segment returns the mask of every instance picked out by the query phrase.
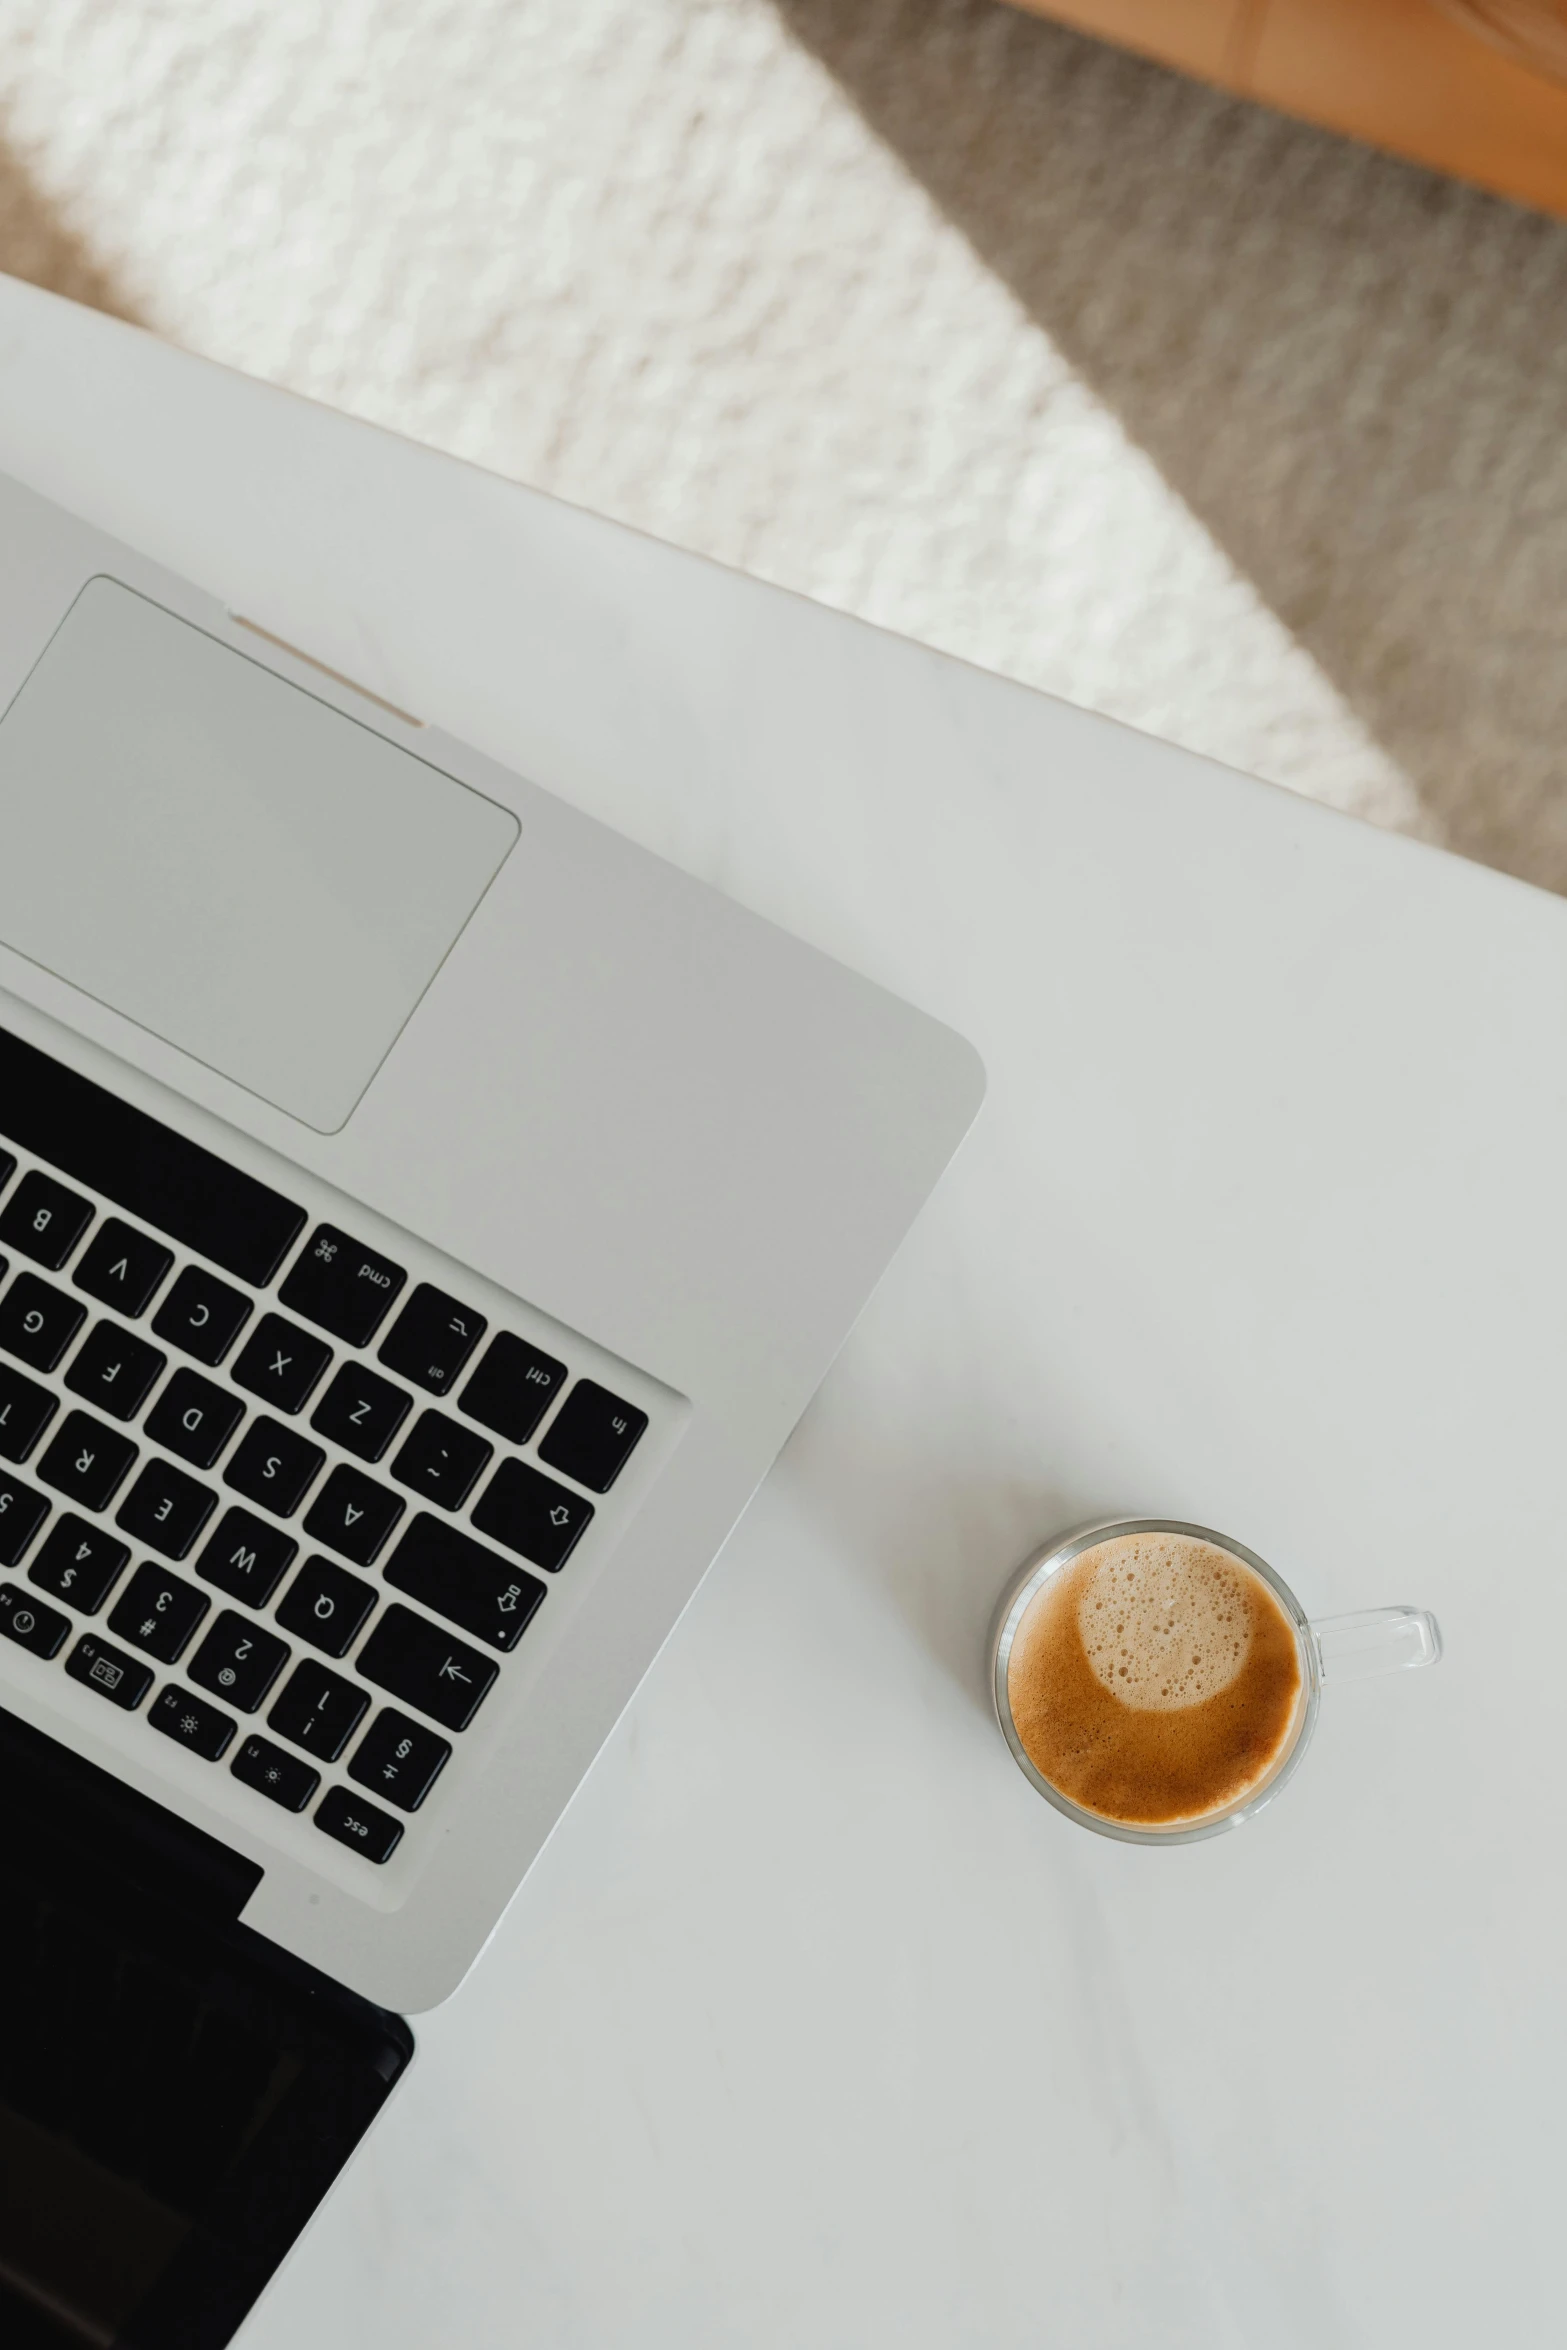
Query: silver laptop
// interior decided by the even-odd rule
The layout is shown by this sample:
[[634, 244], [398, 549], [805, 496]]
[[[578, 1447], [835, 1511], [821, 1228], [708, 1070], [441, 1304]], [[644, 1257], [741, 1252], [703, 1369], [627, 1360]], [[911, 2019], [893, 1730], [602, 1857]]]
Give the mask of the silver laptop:
[[983, 1079], [974, 1052], [950, 1031], [481, 756], [311, 665], [180, 581], [11, 482], [0, 485], [0, 1711], [44, 1752], [66, 1751], [221, 1859], [242, 1926], [383, 2010], [424, 2010], [458, 1984], [835, 1353], [978, 1107]]

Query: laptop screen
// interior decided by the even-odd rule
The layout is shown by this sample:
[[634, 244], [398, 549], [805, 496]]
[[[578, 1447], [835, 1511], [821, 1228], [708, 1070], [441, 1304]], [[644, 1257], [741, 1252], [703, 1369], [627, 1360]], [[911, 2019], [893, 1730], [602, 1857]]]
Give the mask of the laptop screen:
[[0, 1712], [0, 1804], [8, 1826], [0, 1879], [0, 2335], [6, 2350], [222, 2350], [273, 2273], [403, 2070], [413, 2045], [407, 2027], [288, 1957], [235, 1921], [255, 1871], [36, 1732]]

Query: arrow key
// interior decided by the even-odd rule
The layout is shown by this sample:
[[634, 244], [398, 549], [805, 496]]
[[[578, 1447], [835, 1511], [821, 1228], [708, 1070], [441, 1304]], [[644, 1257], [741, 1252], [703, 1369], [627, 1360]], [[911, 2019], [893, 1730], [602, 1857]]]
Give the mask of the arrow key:
[[473, 1525], [531, 1563], [551, 1572], [559, 1570], [594, 1517], [593, 1505], [521, 1461], [505, 1460], [472, 1512]]
[[406, 1502], [357, 1470], [342, 1464], [334, 1468], [303, 1521], [307, 1536], [363, 1567], [373, 1563], [405, 1510]]

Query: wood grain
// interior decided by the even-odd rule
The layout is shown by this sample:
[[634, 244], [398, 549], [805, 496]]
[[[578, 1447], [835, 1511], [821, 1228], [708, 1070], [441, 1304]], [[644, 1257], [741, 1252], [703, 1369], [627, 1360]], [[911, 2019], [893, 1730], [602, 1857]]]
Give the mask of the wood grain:
[[1254, 0], [1020, 0], [1033, 13], [1048, 16], [1206, 78], [1231, 84], [1239, 65], [1241, 32]]
[[1548, 211], [1567, 215], [1567, 86], [1513, 55], [1436, 0], [1021, 0], [1035, 13], [1058, 19], [1295, 114]]
[[1267, 0], [1253, 50], [1248, 90], [1256, 97], [1547, 210], [1567, 213], [1567, 88], [1515, 60], [1429, 0]]

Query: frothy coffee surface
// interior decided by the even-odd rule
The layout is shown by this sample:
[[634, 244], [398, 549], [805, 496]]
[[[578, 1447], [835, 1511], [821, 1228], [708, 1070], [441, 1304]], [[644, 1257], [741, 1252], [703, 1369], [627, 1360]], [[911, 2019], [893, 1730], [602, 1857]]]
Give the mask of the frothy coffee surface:
[[1040, 1587], [1016, 1629], [1008, 1663], [1007, 1693], [1018, 1737], [1038, 1771], [1073, 1802], [1106, 1818], [1149, 1827], [1188, 1825], [1241, 1801], [1270, 1775], [1294, 1736], [1304, 1687], [1293, 1625], [1268, 1585], [1242, 1561], [1215, 1545], [1180, 1534], [1119, 1535], [1095, 1546]]

